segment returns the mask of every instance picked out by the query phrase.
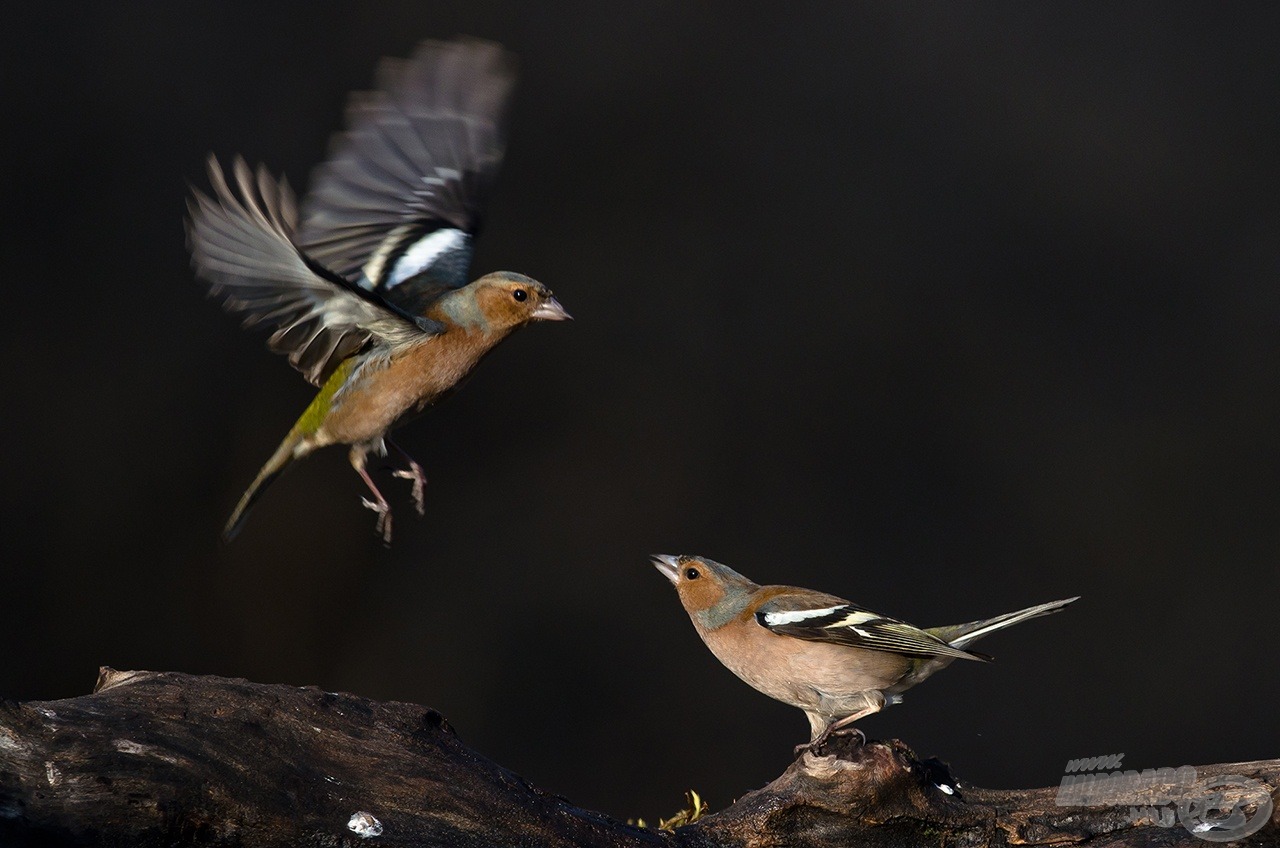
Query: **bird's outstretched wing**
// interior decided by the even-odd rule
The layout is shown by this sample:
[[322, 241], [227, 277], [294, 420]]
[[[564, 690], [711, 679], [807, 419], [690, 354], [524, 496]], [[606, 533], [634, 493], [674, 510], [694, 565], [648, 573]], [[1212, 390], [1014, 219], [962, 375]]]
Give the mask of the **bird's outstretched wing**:
[[513, 57], [496, 44], [475, 40], [422, 42], [409, 60], [384, 59], [377, 76], [377, 91], [352, 94], [346, 115], [347, 130], [334, 136], [329, 159], [313, 173], [310, 190], [304, 201], [300, 245], [320, 262], [416, 315], [442, 294], [467, 283], [473, 239], [481, 223], [482, 204], [503, 157], [503, 118], [515, 76]]
[[359, 288], [301, 252], [292, 240], [297, 214], [293, 194], [286, 183], [273, 179], [262, 166], [254, 174], [240, 157], [233, 163], [232, 174], [238, 194], [231, 189], [217, 160], [210, 156], [209, 173], [214, 197], [195, 191], [189, 204], [188, 243], [196, 273], [210, 284], [211, 294], [222, 296], [225, 309], [245, 315], [245, 326], [265, 324], [275, 329], [268, 342], [272, 350], [281, 353], [313, 383], [320, 385], [339, 363], [372, 340], [397, 345], [437, 333], [442, 327], [427, 319], [415, 318], [373, 292]]
[[986, 656], [953, 647], [935, 636], [904, 622], [882, 616], [848, 603], [815, 606], [811, 599], [782, 595], [765, 602], [756, 613], [756, 621], [771, 632], [812, 641], [828, 642], [870, 650], [890, 652], [919, 657], [950, 657], [986, 661]]

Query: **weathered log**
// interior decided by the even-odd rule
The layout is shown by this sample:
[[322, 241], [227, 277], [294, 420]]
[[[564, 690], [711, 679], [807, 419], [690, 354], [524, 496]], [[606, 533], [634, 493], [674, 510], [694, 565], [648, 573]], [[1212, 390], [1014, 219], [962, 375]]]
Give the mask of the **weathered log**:
[[[59, 701], [0, 704], [0, 846], [122, 845], [379, 846], [631, 846], [1064, 845], [1198, 845], [1222, 832], [1209, 829], [1203, 804], [1184, 805], [1178, 824], [1151, 803], [1153, 815], [1135, 815], [1130, 806], [1059, 807], [1057, 789], [985, 790], [959, 785], [939, 761], [920, 762], [902, 742], [838, 743], [823, 755], [805, 754], [777, 779], [726, 809], [669, 832], [630, 826], [538, 790], [524, 780], [464, 747], [441, 714], [413, 704], [376, 702], [348, 694], [214, 677], [103, 669], [94, 694]], [[1239, 844], [1280, 846], [1280, 819], [1272, 800], [1280, 780], [1280, 759], [1196, 769], [1200, 785], [1231, 774], [1246, 779], [1222, 786], [1221, 810], [1240, 802], [1236, 824], [1263, 825]], [[1160, 801], [1157, 785], [1138, 801]]]

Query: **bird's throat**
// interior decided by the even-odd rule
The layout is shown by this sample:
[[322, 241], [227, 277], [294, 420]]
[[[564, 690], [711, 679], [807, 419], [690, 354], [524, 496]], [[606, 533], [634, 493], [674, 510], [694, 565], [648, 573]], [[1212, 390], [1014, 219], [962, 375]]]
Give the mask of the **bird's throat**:
[[752, 598], [744, 593], [737, 593], [725, 597], [717, 603], [710, 607], [692, 612], [691, 616], [699, 628], [704, 631], [714, 631], [734, 620], [743, 613]]

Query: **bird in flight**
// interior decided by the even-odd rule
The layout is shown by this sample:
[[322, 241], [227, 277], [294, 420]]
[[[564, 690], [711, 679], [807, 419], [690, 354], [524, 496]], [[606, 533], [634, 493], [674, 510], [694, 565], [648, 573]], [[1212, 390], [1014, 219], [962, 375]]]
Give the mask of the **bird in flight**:
[[495, 271], [468, 282], [474, 239], [481, 225], [483, 202], [503, 156], [503, 119], [514, 78], [514, 59], [496, 44], [472, 40], [422, 42], [409, 60], [383, 60], [375, 90], [351, 96], [344, 131], [334, 136], [329, 159], [316, 170], [300, 209], [287, 182], [235, 158], [228, 176], [215, 158], [208, 160], [212, 196], [196, 190], [189, 203], [188, 242], [195, 271], [228, 311], [242, 315], [245, 325], [270, 328], [269, 347], [287, 358], [319, 391], [242, 496], [225, 527], [224, 539], [234, 538], [263, 489], [293, 462], [327, 445], [348, 445], [350, 462], [371, 492], [362, 503], [377, 514], [376, 532], [391, 542], [391, 508], [366, 469], [368, 456], [394, 450], [405, 465], [394, 474], [411, 481], [416, 510], [423, 515], [425, 477], [421, 466], [387, 437], [393, 428], [455, 391], [485, 355], [513, 331], [531, 322], [570, 318], [545, 285], [522, 274]]

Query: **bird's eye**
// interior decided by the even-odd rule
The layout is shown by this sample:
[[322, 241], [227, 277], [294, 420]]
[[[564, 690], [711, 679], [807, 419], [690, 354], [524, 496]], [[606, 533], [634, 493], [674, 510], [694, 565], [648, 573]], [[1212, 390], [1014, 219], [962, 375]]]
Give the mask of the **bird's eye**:
[[686, 579], [691, 580], [697, 579], [700, 577], [700, 573], [698, 569], [690, 567], [685, 571], [685, 575]]
[[519, 302], [523, 302], [527, 299], [528, 295], [527, 291], [523, 289], [515, 289], [513, 292], [513, 296], [515, 300]]

